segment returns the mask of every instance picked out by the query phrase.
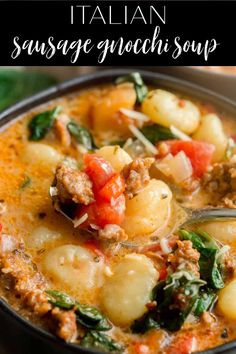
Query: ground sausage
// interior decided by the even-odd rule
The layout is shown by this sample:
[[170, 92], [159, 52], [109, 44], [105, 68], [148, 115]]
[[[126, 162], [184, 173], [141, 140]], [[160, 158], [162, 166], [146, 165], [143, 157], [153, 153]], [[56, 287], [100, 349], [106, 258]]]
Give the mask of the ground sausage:
[[124, 230], [118, 225], [109, 224], [104, 227], [104, 228], [99, 230], [98, 233], [99, 239], [109, 240], [118, 241], [123, 241], [127, 240], [128, 237]]
[[193, 248], [192, 243], [191, 241], [177, 241], [177, 248], [175, 252], [168, 255], [168, 262], [170, 262], [171, 266], [173, 269], [173, 271], [186, 270], [190, 272], [196, 276], [196, 277], [200, 277], [199, 272], [199, 267], [198, 262], [200, 257], [200, 253], [195, 249]]
[[62, 204], [67, 203], [72, 201], [75, 203], [80, 203], [86, 205], [91, 204], [94, 200], [94, 196], [92, 188], [92, 183], [89, 178], [87, 174], [72, 167], [71, 167], [64, 163], [61, 163], [57, 168], [55, 176], [55, 179], [57, 191], [57, 197]]
[[123, 168], [122, 172], [121, 172], [125, 179], [126, 183], [126, 188], [125, 192], [129, 199], [133, 198], [136, 195], [149, 183], [150, 179], [149, 173], [149, 169], [154, 162], [156, 160], [153, 158], [137, 158]]
[[53, 328], [57, 336], [63, 339], [68, 342], [75, 340], [77, 336], [77, 332], [76, 317], [74, 310], [66, 311], [62, 310], [57, 307], [51, 311], [52, 323]]
[[16, 238], [12, 236], [2, 234], [0, 237], [0, 274], [10, 285], [10, 291], [16, 295], [16, 296], [23, 305], [31, 309], [31, 310], [35, 315], [49, 319], [49, 322], [55, 323], [54, 329], [56, 334], [65, 341], [69, 341], [76, 336], [77, 330], [75, 314], [70, 313], [73, 311], [65, 311], [55, 308], [48, 300], [47, 294], [44, 292], [47, 288], [47, 283], [32, 261], [31, 257], [26, 254], [22, 243], [17, 242]]
[[217, 163], [213, 165], [209, 172], [208, 172], [203, 176], [202, 183], [203, 188], [210, 193], [211, 199], [210, 197], [211, 203], [209, 204], [216, 206], [225, 206], [229, 208], [236, 208], [236, 156], [233, 156], [229, 161], [225, 162]]

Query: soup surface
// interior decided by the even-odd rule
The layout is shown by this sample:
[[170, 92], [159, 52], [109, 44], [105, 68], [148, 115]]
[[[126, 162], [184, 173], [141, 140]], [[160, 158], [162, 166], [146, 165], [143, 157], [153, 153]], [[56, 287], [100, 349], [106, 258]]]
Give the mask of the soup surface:
[[166, 91], [158, 87], [147, 88], [139, 74], [134, 73], [110, 85], [92, 88], [56, 100], [27, 113], [2, 131], [0, 142], [0, 211], [1, 231], [0, 244], [1, 296], [22, 315], [64, 340], [89, 348], [96, 348], [103, 352], [186, 354], [214, 347], [236, 338], [236, 282], [235, 277], [236, 221], [214, 220], [182, 226], [191, 215], [191, 210], [212, 207], [236, 208], [236, 149], [232, 133], [236, 127], [236, 120], [215, 109], [207, 103]]

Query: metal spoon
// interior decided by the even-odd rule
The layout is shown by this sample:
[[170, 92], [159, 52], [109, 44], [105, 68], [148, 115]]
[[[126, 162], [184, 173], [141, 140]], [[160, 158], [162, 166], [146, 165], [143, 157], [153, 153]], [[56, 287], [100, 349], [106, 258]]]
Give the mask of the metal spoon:
[[205, 222], [211, 220], [219, 220], [223, 221], [232, 219], [236, 218], [236, 209], [220, 208], [206, 208], [204, 209], [185, 209], [188, 215], [188, 216], [187, 220], [179, 227], [183, 227], [190, 224]]
[[[167, 237], [171, 234], [172, 234], [179, 229], [187, 226], [193, 224], [201, 223], [213, 220], [223, 221], [236, 219], [236, 209], [220, 208], [213, 208], [197, 209], [183, 208], [183, 209], [186, 213], [186, 218], [184, 222], [180, 224], [176, 224], [169, 234], [163, 237]], [[137, 248], [144, 247], [134, 242], [122, 242], [121, 245], [126, 248], [133, 248], [131, 249]], [[153, 246], [158, 243], [152, 242], [145, 246]]]

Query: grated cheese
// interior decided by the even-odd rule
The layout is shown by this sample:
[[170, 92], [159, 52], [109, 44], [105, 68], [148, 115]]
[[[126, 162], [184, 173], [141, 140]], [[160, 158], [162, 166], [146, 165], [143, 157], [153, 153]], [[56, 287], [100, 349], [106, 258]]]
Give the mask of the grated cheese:
[[142, 142], [143, 145], [145, 146], [146, 150], [155, 155], [158, 154], [158, 151], [156, 147], [141, 133], [139, 129], [138, 129], [134, 126], [133, 125], [129, 125], [129, 128], [130, 130], [137, 139]]

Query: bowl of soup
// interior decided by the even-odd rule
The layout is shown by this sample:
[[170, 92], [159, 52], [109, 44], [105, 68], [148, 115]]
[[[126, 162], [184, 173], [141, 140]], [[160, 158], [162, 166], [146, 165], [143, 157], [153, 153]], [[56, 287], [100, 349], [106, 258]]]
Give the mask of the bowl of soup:
[[[236, 105], [225, 98], [194, 85], [156, 73], [121, 69], [95, 73], [68, 81], [13, 106], [0, 115], [1, 134], [0, 145], [0, 221], [1, 225], [0, 248], [0, 313], [1, 345], [5, 352], [24, 353], [141, 353], [234, 353], [236, 345], [236, 310], [234, 303], [236, 292], [235, 270], [236, 266], [236, 219], [214, 218], [187, 223], [194, 213], [208, 209], [233, 211], [236, 205], [235, 178], [236, 165], [235, 128]], [[14, 340], [9, 336], [14, 330]]]

